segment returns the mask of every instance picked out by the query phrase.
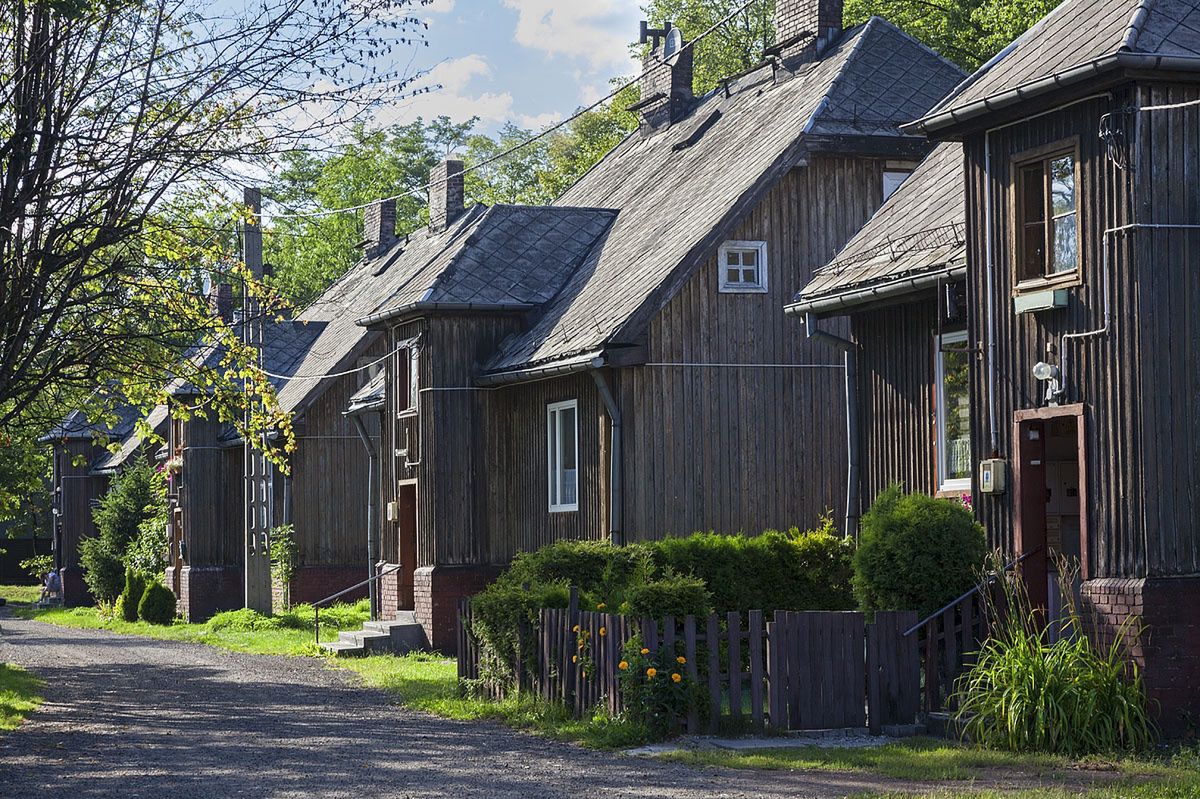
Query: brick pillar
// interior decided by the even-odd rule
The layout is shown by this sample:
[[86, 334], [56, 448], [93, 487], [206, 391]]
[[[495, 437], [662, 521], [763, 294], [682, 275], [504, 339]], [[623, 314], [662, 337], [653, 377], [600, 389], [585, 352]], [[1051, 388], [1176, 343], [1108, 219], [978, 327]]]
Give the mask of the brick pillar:
[[457, 608], [459, 600], [478, 593], [497, 577], [503, 569], [498, 566], [433, 566], [417, 568], [414, 577], [414, 601], [416, 618], [422, 625], [432, 648], [450, 655], [457, 654]]
[[241, 567], [204, 567], [184, 566], [180, 572], [180, 593], [177, 599], [177, 609], [187, 622], [202, 622], [219, 612], [241, 608], [244, 604], [244, 576]]

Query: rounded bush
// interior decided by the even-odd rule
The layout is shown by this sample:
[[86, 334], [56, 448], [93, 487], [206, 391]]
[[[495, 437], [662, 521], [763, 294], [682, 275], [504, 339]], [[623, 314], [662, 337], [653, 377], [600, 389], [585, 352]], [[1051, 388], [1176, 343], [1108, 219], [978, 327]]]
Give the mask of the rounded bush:
[[987, 556], [986, 536], [983, 528], [961, 503], [916, 493], [905, 495], [898, 485], [892, 485], [878, 496], [870, 510], [863, 516], [858, 547], [854, 557], [854, 591], [862, 610], [916, 610], [922, 617], [933, 612], [970, 588], [976, 581]]
[[131, 568], [127, 568], [125, 574], [125, 586], [117, 601], [117, 609], [124, 622], [137, 622], [139, 613], [139, 605], [146, 588], [146, 579]]
[[157, 581], [150, 581], [146, 587], [138, 607], [138, 614], [141, 619], [151, 624], [168, 625], [172, 623], [176, 614], [176, 598], [172, 591]]
[[659, 579], [628, 587], [625, 596], [625, 600], [619, 608], [622, 613], [659, 619], [669, 615], [680, 620], [689, 614], [702, 618], [712, 611], [711, 595], [703, 580], [692, 576], [670, 573]]

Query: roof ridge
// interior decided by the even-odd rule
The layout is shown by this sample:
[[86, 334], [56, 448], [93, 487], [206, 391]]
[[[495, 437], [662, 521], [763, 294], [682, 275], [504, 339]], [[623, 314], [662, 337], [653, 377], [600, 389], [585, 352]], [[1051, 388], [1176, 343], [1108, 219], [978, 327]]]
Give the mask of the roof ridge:
[[1121, 43], [1117, 50], [1122, 51], [1133, 51], [1142, 32], [1145, 23], [1150, 13], [1150, 7], [1153, 0], [1139, 0], [1123, 34]]

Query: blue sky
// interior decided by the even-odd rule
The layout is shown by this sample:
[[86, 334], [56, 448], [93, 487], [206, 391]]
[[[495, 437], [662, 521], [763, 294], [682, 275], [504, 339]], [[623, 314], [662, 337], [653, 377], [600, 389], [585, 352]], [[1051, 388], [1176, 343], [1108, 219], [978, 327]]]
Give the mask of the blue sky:
[[[534, 130], [557, 121], [610, 92], [610, 78], [635, 74], [638, 70], [629, 57], [628, 44], [637, 38], [641, 13], [639, 0], [434, 0], [433, 4], [414, 12], [429, 23], [429, 47], [419, 48], [411, 69], [431, 70], [425, 84], [441, 84], [443, 89], [387, 107], [376, 116], [379, 124], [413, 121], [418, 115], [428, 119], [444, 113], [459, 122], [478, 115], [482, 131], [493, 132], [507, 120]], [[394, 54], [406, 60], [413, 54], [399, 47]]]

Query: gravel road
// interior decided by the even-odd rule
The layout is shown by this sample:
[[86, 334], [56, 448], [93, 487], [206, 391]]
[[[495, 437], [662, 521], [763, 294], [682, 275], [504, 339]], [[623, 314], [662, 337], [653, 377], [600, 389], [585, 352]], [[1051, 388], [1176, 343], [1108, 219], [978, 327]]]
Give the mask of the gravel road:
[[701, 770], [610, 753], [595, 752], [515, 732], [498, 725], [444, 720], [396, 707], [383, 693], [357, 685], [355, 674], [329, 668], [317, 659], [241, 655], [203, 646], [122, 636], [104, 631], [79, 630], [0, 617], [0, 659], [27, 667], [46, 680], [45, 703], [18, 731], [0, 735], [0, 797], [75, 799], [82, 797], [170, 797], [518, 797], [639, 797], [643, 799], [689, 799], [696, 797], [840, 797], [868, 790], [901, 790], [925, 787], [859, 774], [754, 772], [738, 770]]

